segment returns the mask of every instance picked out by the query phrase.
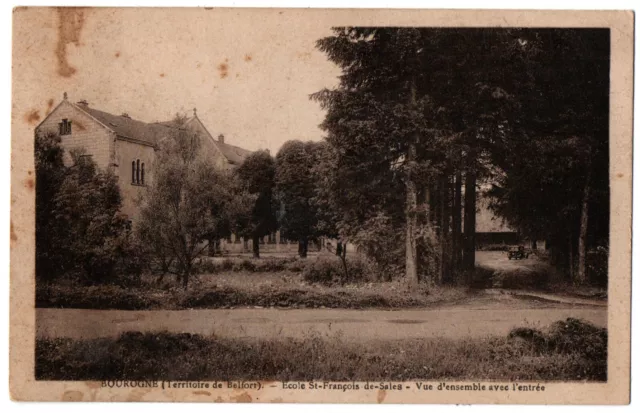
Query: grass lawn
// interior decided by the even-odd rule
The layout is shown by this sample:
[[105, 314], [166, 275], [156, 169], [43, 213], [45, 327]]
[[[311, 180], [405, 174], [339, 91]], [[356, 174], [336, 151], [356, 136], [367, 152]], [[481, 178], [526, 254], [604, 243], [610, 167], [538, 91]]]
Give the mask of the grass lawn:
[[177, 285], [174, 278], [167, 276], [161, 285], [157, 283], [157, 277], [145, 276], [139, 286], [121, 287], [113, 285], [83, 286], [74, 283], [42, 285], [37, 286], [36, 307], [138, 310], [204, 308], [226, 308], [256, 306], [262, 307], [315, 308], [396, 308], [421, 307], [458, 300], [467, 296], [467, 289], [459, 287], [443, 287], [421, 288], [409, 291], [401, 282], [374, 282], [349, 285], [324, 285], [307, 283], [299, 272], [291, 271], [268, 272], [230, 271], [215, 273], [205, 273], [193, 277], [191, 284], [186, 291]]
[[387, 380], [397, 381], [417, 379], [502, 380], [524, 380], [547, 381], [552, 380], [607, 381], [607, 330], [573, 319], [567, 319], [542, 330], [523, 328], [514, 329], [507, 337], [488, 337], [480, 339], [437, 339], [344, 343], [339, 336], [329, 337], [310, 335], [302, 339], [233, 339], [184, 334], [126, 332], [116, 339], [111, 338], [76, 341], [69, 339], [36, 340], [36, 379], [41, 380], [300, 380], [362, 381]]

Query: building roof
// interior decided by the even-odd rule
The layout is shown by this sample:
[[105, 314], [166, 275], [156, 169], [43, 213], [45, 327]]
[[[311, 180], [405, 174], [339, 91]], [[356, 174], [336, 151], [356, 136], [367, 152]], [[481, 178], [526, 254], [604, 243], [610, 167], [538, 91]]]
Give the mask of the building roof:
[[[179, 127], [174, 120], [160, 122], [148, 123], [133, 119], [127, 116], [121, 115], [115, 115], [95, 109], [86, 105], [78, 105], [75, 106], [84, 111], [115, 132], [117, 136], [141, 141], [154, 146], [158, 144], [159, 140], [166, 136], [167, 131], [166, 128], [175, 128]], [[231, 165], [236, 165], [240, 164], [253, 152], [240, 147], [221, 142], [215, 139], [209, 134], [213, 143]], [[194, 116], [187, 119], [184, 124], [187, 124], [196, 118], [195, 114]]]
[[[223, 142], [218, 139], [216, 139], [204, 128], [208, 135], [211, 141], [224, 157], [233, 165], [239, 165], [253, 152], [243, 148]], [[157, 125], [162, 125], [168, 127], [180, 127], [176, 122], [172, 120], [173, 121], [156, 122]], [[183, 125], [187, 125], [191, 122], [195, 120], [199, 121], [202, 126], [204, 127], [197, 117], [196, 114], [184, 121]]]
[[232, 145], [214, 140], [214, 144], [217, 146], [220, 151], [228, 160], [232, 164], [236, 165], [240, 165], [252, 152], [248, 150]]
[[155, 146], [157, 142], [167, 131], [160, 125], [147, 123], [133, 119], [127, 116], [121, 115], [115, 115], [92, 108], [85, 105], [77, 105], [77, 107], [91, 115], [107, 127], [114, 131], [120, 137], [142, 141]]

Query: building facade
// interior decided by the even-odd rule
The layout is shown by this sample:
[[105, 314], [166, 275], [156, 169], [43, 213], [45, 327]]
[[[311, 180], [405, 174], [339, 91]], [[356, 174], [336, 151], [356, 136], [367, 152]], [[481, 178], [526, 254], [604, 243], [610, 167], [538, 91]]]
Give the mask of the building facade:
[[[111, 171], [117, 176], [122, 198], [122, 212], [135, 221], [138, 213], [137, 200], [153, 181], [155, 166], [156, 152], [160, 141], [169, 136], [178, 125], [173, 121], [149, 123], [133, 119], [127, 114], [115, 115], [93, 108], [84, 100], [74, 103], [70, 101], [65, 93], [63, 99], [34, 130], [37, 135], [55, 134], [61, 137], [61, 145], [65, 150], [65, 164], [71, 161], [70, 155], [71, 151], [82, 151], [84, 155], [90, 156], [99, 168]], [[192, 116], [188, 118], [180, 126], [201, 136], [203, 144], [203, 149], [217, 167], [223, 169], [232, 169], [241, 164], [251, 151], [225, 143], [224, 135], [220, 134], [215, 139], [199, 118], [195, 109]]]

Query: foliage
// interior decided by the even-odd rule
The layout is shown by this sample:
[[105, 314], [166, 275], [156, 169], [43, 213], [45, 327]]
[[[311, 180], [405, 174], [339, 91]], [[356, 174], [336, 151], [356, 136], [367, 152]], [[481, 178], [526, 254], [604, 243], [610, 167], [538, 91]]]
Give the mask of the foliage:
[[53, 210], [52, 205], [63, 180], [66, 168], [64, 167], [63, 158], [64, 152], [60, 145], [60, 138], [56, 135], [36, 135], [34, 145], [35, 166], [36, 180], [35, 196], [36, 208], [35, 220], [36, 262], [36, 275], [38, 279], [49, 279], [57, 277], [63, 273], [64, 258], [55, 251], [60, 242], [55, 237], [65, 235], [53, 233]]
[[276, 154], [276, 171], [275, 176], [277, 196], [282, 206], [282, 211], [280, 215], [280, 226], [282, 235], [288, 239], [298, 240], [300, 247], [299, 252], [301, 257], [306, 257], [308, 241], [322, 234], [318, 230], [318, 214], [316, 205], [313, 201], [316, 185], [313, 172], [313, 167], [318, 161], [320, 144], [313, 142], [287, 141]]
[[[505, 90], [504, 73], [516, 59], [512, 50], [518, 39], [509, 31], [432, 29], [363, 27], [342, 27], [334, 29], [334, 35], [318, 40], [317, 47], [342, 69], [339, 88], [331, 90], [325, 89], [313, 95], [327, 112], [322, 128], [328, 132], [327, 141], [334, 151], [334, 179], [327, 180], [335, 195], [334, 204], [339, 208], [344, 230], [352, 235], [363, 229], [368, 221], [382, 213], [405, 228], [406, 274], [408, 281], [415, 282], [421, 272], [425, 278], [436, 279], [429, 266], [433, 260], [431, 250], [440, 252], [435, 227], [440, 225], [429, 212], [430, 203], [425, 196], [454, 171], [464, 169], [466, 173], [475, 175], [486, 171], [485, 165], [492, 144], [505, 133], [506, 118], [514, 106], [512, 96]], [[442, 190], [441, 197], [449, 196]]]
[[[517, 118], [511, 134], [505, 136], [503, 150], [494, 152], [493, 162], [506, 172], [498, 176], [497, 184], [492, 190], [494, 210], [524, 235], [534, 239], [545, 239], [552, 250], [552, 261], [570, 274], [574, 266], [573, 258], [577, 257], [581, 223], [581, 212], [588, 207], [588, 231], [585, 242], [589, 248], [608, 245], [609, 225], [609, 47], [609, 34], [607, 30], [533, 30], [521, 32], [522, 43], [526, 45], [527, 63], [518, 74], [521, 81], [515, 85], [521, 112], [528, 115]], [[585, 186], [590, 190], [586, 200], [584, 194]]]
[[403, 231], [394, 224], [391, 218], [383, 213], [379, 213], [365, 221], [361, 228], [357, 228], [354, 232], [348, 231], [352, 234], [350, 237], [351, 242], [357, 246], [357, 250], [376, 263], [376, 264], [389, 281], [397, 274], [402, 274], [404, 270], [405, 246], [403, 240], [404, 235]]
[[50, 136], [36, 137], [36, 178], [41, 180], [37, 182], [36, 207], [38, 240], [37, 249], [37, 277], [49, 280], [65, 275], [75, 275], [85, 282], [92, 283], [114, 282], [125, 283], [134, 282], [141, 272], [141, 257], [133, 239], [127, 217], [120, 213], [121, 199], [116, 177], [112, 173], [100, 171], [89, 156], [84, 156], [83, 151], [72, 151], [71, 156], [71, 166], [65, 167], [62, 162], [63, 152], [58, 145], [58, 141]]
[[342, 262], [335, 257], [320, 257], [306, 266], [302, 271], [302, 275], [305, 281], [312, 283], [329, 284], [337, 284], [360, 283], [379, 279], [378, 271], [374, 265], [366, 260], [354, 255], [347, 261], [348, 271], [345, 273]]
[[156, 268], [163, 274], [169, 272], [177, 274], [185, 289], [188, 285], [189, 277], [193, 272], [194, 261], [209, 247], [210, 242], [229, 236], [240, 218], [250, 215], [256, 197], [247, 193], [234, 176], [219, 170], [202, 154], [200, 137], [181, 128], [176, 128], [175, 133], [163, 141], [159, 152], [155, 177], [150, 189], [142, 203], [140, 220], [135, 227], [139, 238], [147, 247], [147, 254], [151, 255]]
[[[430, 211], [439, 201], [426, 201], [425, 196], [447, 197], [441, 205], [447, 208], [449, 195], [437, 184], [455, 175], [464, 176], [467, 195], [475, 191], [476, 179], [498, 183], [492, 192], [494, 210], [527, 237], [552, 240], [554, 263], [567, 267], [569, 255], [585, 254], [578, 250], [578, 235], [588, 233], [589, 246], [605, 245], [608, 232], [608, 105], [609, 35], [602, 30], [512, 29], [507, 30], [355, 27], [337, 27], [332, 36], [318, 40], [317, 45], [342, 71], [338, 88], [321, 90], [311, 97], [319, 101], [327, 113], [322, 125], [330, 148], [322, 194], [332, 210], [340, 233], [358, 234], [373, 217], [383, 214], [405, 230], [407, 278], [416, 277], [412, 261], [418, 255], [418, 271], [434, 279], [429, 265], [459, 254], [449, 250], [460, 246], [446, 240], [446, 230]], [[464, 237], [465, 263], [469, 268], [468, 256], [473, 258], [473, 237]], [[588, 208], [588, 223], [580, 214]], [[443, 215], [442, 206], [434, 215]], [[465, 227], [475, 223], [465, 219]]]
[[257, 196], [250, 215], [245, 219], [240, 219], [238, 225], [239, 230], [239, 235], [251, 238], [253, 242], [254, 256], [259, 257], [259, 238], [270, 234], [277, 229], [276, 211], [279, 209], [274, 196], [275, 178], [275, 164], [273, 159], [267, 151], [257, 151], [248, 156], [236, 171], [236, 173], [248, 192]]
[[[224, 337], [204, 337], [196, 334], [163, 332], [156, 333], [126, 332], [115, 338], [76, 341], [69, 339], [40, 339], [36, 341], [35, 374], [38, 380], [240, 380], [288, 381], [321, 380], [342, 382], [361, 381], [457, 380], [522, 381], [607, 381], [607, 357], [606, 346], [601, 346], [600, 335], [606, 339], [607, 330], [591, 326], [597, 330], [598, 339], [592, 351], [586, 352], [576, 346], [568, 348], [538, 348], [530, 342], [512, 337], [489, 337], [456, 339], [436, 338], [382, 342], [353, 343], [335, 335], [327, 337], [313, 334], [300, 338], [250, 339], [237, 339]], [[582, 327], [590, 325], [578, 321]]]

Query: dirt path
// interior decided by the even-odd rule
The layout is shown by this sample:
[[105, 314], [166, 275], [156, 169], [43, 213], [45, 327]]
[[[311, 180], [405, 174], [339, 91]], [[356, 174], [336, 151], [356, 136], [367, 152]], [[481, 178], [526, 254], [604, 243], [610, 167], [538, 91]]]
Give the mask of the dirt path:
[[501, 251], [476, 251], [476, 266], [493, 270], [497, 272], [502, 272], [506, 273], [511, 272], [519, 272], [528, 273], [548, 271], [552, 270], [551, 266], [545, 262], [536, 258], [534, 255], [526, 259], [515, 259], [509, 260], [507, 256], [507, 252]]
[[545, 327], [556, 321], [570, 317], [580, 318], [600, 326], [607, 326], [607, 306], [590, 306], [558, 303], [540, 302], [518, 299], [506, 294], [496, 294], [499, 298], [482, 296], [477, 300], [448, 307], [391, 311], [379, 310], [301, 309], [284, 310], [251, 308], [224, 310], [140, 311], [63, 309], [36, 309], [37, 337], [69, 337], [78, 339], [116, 336], [125, 331], [157, 331], [184, 332], [231, 337], [279, 338], [286, 337], [303, 337], [313, 334], [328, 336], [340, 335], [346, 341], [386, 340], [441, 337], [451, 338], [480, 337], [491, 335], [505, 335], [515, 326]]

